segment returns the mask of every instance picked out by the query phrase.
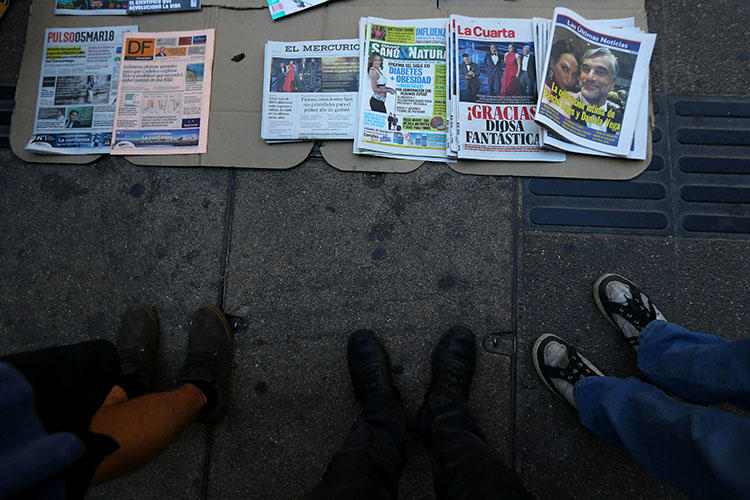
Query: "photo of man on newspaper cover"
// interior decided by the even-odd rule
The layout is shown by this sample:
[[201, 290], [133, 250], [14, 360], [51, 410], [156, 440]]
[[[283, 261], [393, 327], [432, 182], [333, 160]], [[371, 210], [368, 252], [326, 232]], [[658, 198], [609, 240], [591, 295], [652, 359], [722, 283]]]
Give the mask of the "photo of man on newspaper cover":
[[459, 74], [460, 100], [466, 102], [498, 104], [499, 103], [513, 104], [532, 103], [536, 102], [536, 74], [533, 42], [492, 43], [462, 38], [458, 38], [458, 53], [461, 58], [458, 62]]
[[568, 30], [557, 30], [553, 42], [544, 90], [545, 98], [552, 106], [572, 122], [596, 131], [619, 135], [621, 129], [625, 104], [619, 95], [621, 90], [625, 94], [630, 86], [636, 55], [607, 47], [603, 47], [586, 42]]

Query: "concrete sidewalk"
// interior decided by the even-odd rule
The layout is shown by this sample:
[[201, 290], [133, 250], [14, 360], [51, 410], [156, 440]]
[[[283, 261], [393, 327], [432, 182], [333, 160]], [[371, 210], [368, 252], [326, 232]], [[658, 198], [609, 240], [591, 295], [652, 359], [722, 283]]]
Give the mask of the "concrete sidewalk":
[[[345, 340], [356, 328], [373, 328], [388, 347], [409, 416], [414, 419], [430, 377], [429, 354], [440, 335], [456, 322], [470, 327], [490, 348], [479, 347], [477, 371], [470, 406], [489, 439], [538, 498], [679, 498], [682, 494], [658, 481], [622, 450], [611, 448], [582, 427], [575, 412], [554, 396], [535, 375], [529, 350], [541, 333], [557, 333], [577, 343], [605, 373], [617, 376], [638, 375], [633, 351], [599, 313], [591, 297], [591, 283], [605, 271], [618, 271], [642, 285], [668, 318], [694, 330], [714, 332], [730, 338], [750, 337], [745, 304], [750, 303], [750, 237], [741, 234], [694, 237], [530, 230], [524, 222], [525, 193], [522, 179], [460, 175], [440, 164], [427, 164], [411, 174], [374, 176], [340, 172], [316, 157], [289, 171], [137, 167], [115, 156], [84, 166], [26, 164], [4, 148], [0, 152], [0, 233], [4, 257], [0, 265], [0, 354], [94, 338], [114, 339], [121, 311], [131, 302], [151, 303], [159, 310], [162, 332], [158, 389], [170, 389], [183, 361], [191, 312], [204, 304], [217, 303], [250, 323], [236, 338], [232, 401], [224, 418], [212, 426], [192, 425], [160, 458], [137, 473], [92, 490], [89, 498], [294, 498], [315, 486], [358, 413], [346, 369]], [[750, 80], [747, 44], [737, 39], [750, 22], [750, 9], [740, 0], [716, 1], [708, 10], [696, 0], [647, 0], [650, 30], [659, 34], [652, 64], [652, 90], [662, 95], [746, 95]], [[14, 47], [0, 64], [4, 80], [16, 79], [29, 1], [20, 0], [0, 22], [2, 47]], [[401, 485], [402, 498], [433, 498], [429, 462], [424, 448], [415, 441]], [[749, 205], [740, 203], [734, 210], [748, 218]], [[731, 177], [733, 182], [750, 184], [746, 176]]]

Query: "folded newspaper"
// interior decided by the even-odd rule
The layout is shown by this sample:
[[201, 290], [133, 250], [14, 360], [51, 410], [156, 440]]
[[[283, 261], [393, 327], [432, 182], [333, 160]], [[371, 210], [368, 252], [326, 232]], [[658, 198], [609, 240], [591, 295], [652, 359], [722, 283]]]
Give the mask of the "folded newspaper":
[[541, 76], [535, 120], [549, 129], [543, 137], [544, 146], [584, 153], [613, 155], [639, 159], [645, 158], [647, 142], [648, 85], [649, 65], [656, 35], [645, 33], [634, 27], [631, 19], [601, 21], [588, 20], [567, 9], [556, 8], [549, 29], [543, 20], [537, 20], [537, 35], [547, 41], [544, 60], [544, 72]]
[[360, 44], [357, 39], [293, 42], [267, 42], [265, 49], [261, 137], [269, 142], [281, 142], [310, 139], [353, 139], [356, 131], [356, 119], [358, 96], [359, 57]]
[[71, 155], [108, 153], [110, 149], [117, 94], [123, 34], [138, 31], [138, 26], [119, 26], [115, 27], [80, 28], [54, 28], [46, 30], [32, 137], [24, 149], [33, 153]]
[[275, 20], [288, 16], [295, 13], [329, 1], [330, 0], [267, 0], [268, 8], [272, 19]]
[[360, 64], [359, 110], [357, 116], [358, 127], [354, 143], [354, 152], [397, 158], [431, 160], [447, 160], [446, 143], [447, 133], [446, 70], [446, 37], [447, 19], [424, 19], [400, 21], [369, 17], [360, 19], [359, 28], [361, 49]]
[[128, 0], [56, 0], [55, 5], [55, 15], [128, 15]]
[[206, 153], [215, 31], [211, 29], [193, 31], [138, 33], [126, 33], [123, 38], [123, 60], [121, 64], [111, 154], [135, 155]]
[[449, 76], [450, 128], [449, 149], [458, 159], [533, 161], [565, 161], [565, 153], [542, 150], [540, 142], [540, 128], [534, 120], [537, 91], [536, 46], [534, 41], [532, 20], [528, 19], [494, 19], [474, 18], [452, 15], [449, 24], [449, 43], [450, 66]]

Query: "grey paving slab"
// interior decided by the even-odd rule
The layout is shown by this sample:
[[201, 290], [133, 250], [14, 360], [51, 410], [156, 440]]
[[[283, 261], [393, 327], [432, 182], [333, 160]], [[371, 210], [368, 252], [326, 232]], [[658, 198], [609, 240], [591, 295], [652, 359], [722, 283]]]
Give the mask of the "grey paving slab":
[[666, 91], [664, 87], [664, 76], [666, 68], [665, 61], [666, 54], [664, 48], [666, 31], [669, 27], [664, 18], [662, 0], [646, 0], [645, 5], [647, 14], [648, 32], [657, 34], [657, 40], [654, 49], [650, 65], [650, 86], [651, 92], [663, 93]]
[[[227, 171], [154, 169], [138, 168], [120, 159], [106, 159], [84, 166], [24, 164], [7, 150], [0, 150], [0, 240], [4, 256], [0, 264], [0, 354], [98, 338], [114, 340], [120, 314], [130, 302], [149, 302], [159, 310], [161, 326], [160, 370], [156, 389], [170, 389], [182, 363], [191, 311], [204, 304], [216, 302], [218, 294], [227, 179]], [[206, 438], [204, 427], [194, 426], [184, 433], [162, 457], [133, 475], [92, 490], [90, 498], [143, 498], [145, 492], [158, 497], [196, 498], [200, 494]]]
[[[381, 187], [367, 187], [362, 174], [339, 172], [314, 159], [289, 172], [238, 171], [230, 258], [227, 276], [227, 310], [249, 317], [249, 330], [237, 338], [233, 396], [228, 413], [214, 430], [209, 497], [291, 498], [314, 487], [360, 411], [350, 389], [345, 353], [346, 337], [357, 328], [373, 328], [388, 347], [409, 416], [415, 417], [429, 380], [429, 353], [440, 335], [453, 323], [470, 326], [478, 336], [511, 329], [512, 180], [459, 175], [444, 166], [428, 165], [409, 175], [385, 175]], [[472, 406], [493, 445], [510, 454], [510, 357], [481, 352]], [[429, 497], [433, 489], [425, 450], [415, 445], [401, 487], [404, 498]]]
[[664, 51], [667, 71], [666, 93], [675, 94], [729, 95], [745, 96], [750, 83], [750, 47], [738, 35], [747, 32], [747, 27], [750, 22], [750, 10], [745, 0], [717, 0], [709, 3], [692, 0], [661, 0], [663, 20], [661, 24], [664, 37], [660, 49]]
[[603, 272], [617, 272], [637, 281], [666, 310], [673, 310], [678, 286], [675, 242], [674, 238], [616, 236], [526, 232], [523, 236], [519, 314], [517, 394], [517, 422], [519, 461], [524, 481], [538, 498], [680, 498], [679, 492], [661, 483], [634, 460], [626, 451], [614, 448], [600, 440], [582, 426], [575, 411], [553, 394], [537, 376], [531, 360], [532, 343], [543, 333], [554, 333], [579, 346], [587, 358], [606, 374], [621, 377], [638, 376], [634, 352], [599, 312], [592, 298], [592, 284]]

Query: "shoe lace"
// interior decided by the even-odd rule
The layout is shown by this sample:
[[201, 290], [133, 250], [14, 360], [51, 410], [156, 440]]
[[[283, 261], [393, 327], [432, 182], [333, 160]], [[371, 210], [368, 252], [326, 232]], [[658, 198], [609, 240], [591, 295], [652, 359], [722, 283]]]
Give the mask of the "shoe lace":
[[442, 372], [441, 383], [442, 387], [459, 393], [463, 392], [464, 371], [464, 367], [461, 363], [448, 361], [445, 365]]
[[363, 373], [364, 391], [367, 397], [382, 391], [384, 388], [384, 384], [380, 364], [376, 364], [365, 368]]
[[216, 366], [215, 357], [213, 352], [189, 350], [182, 371], [184, 378], [202, 370], [209, 370], [212, 376], [216, 374]]

